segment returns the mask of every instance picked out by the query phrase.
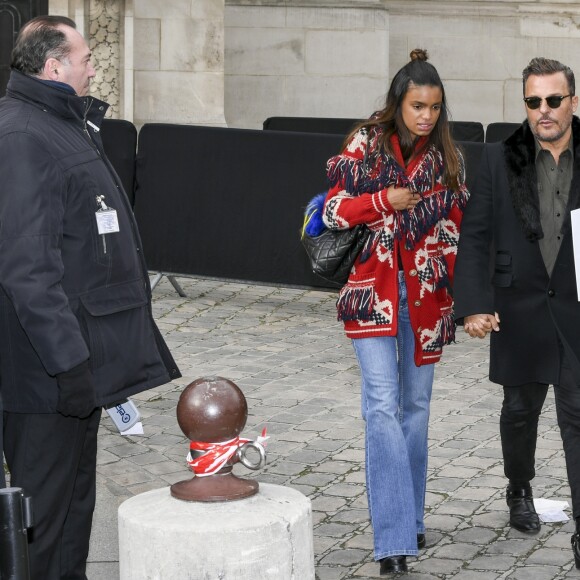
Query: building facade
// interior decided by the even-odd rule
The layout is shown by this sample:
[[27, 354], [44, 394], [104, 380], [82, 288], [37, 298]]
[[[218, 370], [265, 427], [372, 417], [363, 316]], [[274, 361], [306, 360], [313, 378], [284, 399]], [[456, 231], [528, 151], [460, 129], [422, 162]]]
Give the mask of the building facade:
[[459, 121], [501, 121], [520, 122], [524, 116], [520, 73], [533, 56], [555, 57], [580, 72], [580, 4], [575, 1], [534, 0], [188, 0], [49, 0], [49, 13], [71, 16], [90, 39], [98, 74], [93, 87], [94, 94], [112, 104], [111, 116], [132, 120], [137, 125], [154, 122], [257, 128], [270, 116], [311, 116], [363, 118], [382, 105], [391, 76], [407, 61], [412, 48], [425, 47], [444, 81], [453, 118]]

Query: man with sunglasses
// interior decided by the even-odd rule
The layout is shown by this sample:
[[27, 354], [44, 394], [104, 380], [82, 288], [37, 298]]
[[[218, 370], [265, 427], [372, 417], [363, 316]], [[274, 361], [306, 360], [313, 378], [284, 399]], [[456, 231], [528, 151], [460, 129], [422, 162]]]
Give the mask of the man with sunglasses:
[[540, 522], [535, 510], [530, 482], [535, 477], [535, 455], [538, 421], [549, 385], [553, 385], [559, 426], [563, 441], [576, 527], [572, 540], [576, 565], [580, 567], [580, 306], [577, 295], [570, 218], [570, 210], [580, 207], [580, 120], [574, 116], [578, 103], [572, 69], [554, 60], [535, 57], [523, 71], [523, 97], [527, 118], [517, 130], [502, 143], [485, 145], [478, 177], [463, 218], [455, 276], [454, 294], [456, 319], [462, 320], [469, 336], [482, 338], [491, 333], [489, 380], [503, 386], [504, 397], [500, 418], [500, 430], [505, 474], [509, 481], [506, 498], [510, 513], [510, 525], [521, 532], [533, 534], [540, 531]]

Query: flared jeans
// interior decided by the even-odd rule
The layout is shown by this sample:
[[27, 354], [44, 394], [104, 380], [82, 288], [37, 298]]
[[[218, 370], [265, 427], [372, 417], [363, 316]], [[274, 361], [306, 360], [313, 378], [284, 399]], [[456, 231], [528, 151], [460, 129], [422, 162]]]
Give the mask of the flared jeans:
[[352, 341], [361, 371], [362, 379], [361, 405], [365, 426], [366, 482], [370, 516], [374, 534], [374, 560], [397, 555], [417, 555], [417, 533], [424, 533], [424, 508], [427, 470], [429, 412], [434, 373], [434, 364], [417, 367], [414, 361], [415, 340], [409, 319], [406, 290], [403, 278], [399, 277], [398, 331], [396, 337], [379, 337], [356, 339]]

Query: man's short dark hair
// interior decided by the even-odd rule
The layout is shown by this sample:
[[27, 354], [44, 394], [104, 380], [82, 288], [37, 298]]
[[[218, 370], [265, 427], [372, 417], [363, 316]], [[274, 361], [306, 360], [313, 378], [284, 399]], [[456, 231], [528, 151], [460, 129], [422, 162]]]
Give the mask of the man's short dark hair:
[[525, 86], [527, 81], [530, 76], [542, 76], [554, 74], [559, 72], [563, 72], [567, 80], [569, 93], [575, 96], [575, 78], [572, 69], [556, 60], [549, 59], [542, 57], [537, 57], [532, 59], [526, 68], [522, 72], [524, 96], [525, 96]]
[[75, 22], [67, 17], [46, 15], [37, 17], [27, 22], [20, 31], [16, 40], [12, 53], [12, 68], [33, 76], [41, 73], [48, 58], [55, 58], [59, 60], [66, 60], [70, 52], [70, 46], [65, 35], [59, 26], [68, 26], [72, 28], [76, 28]]

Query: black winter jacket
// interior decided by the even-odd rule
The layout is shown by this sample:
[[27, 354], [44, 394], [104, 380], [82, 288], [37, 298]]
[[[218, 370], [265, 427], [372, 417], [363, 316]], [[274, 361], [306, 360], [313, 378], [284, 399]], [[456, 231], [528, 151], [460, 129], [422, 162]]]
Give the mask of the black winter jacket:
[[[55, 375], [68, 370], [88, 359], [97, 392], [97, 404], [105, 405], [181, 376], [152, 318], [150, 286], [136, 223], [119, 179], [103, 151], [99, 128], [108, 105], [91, 97], [80, 97], [13, 70], [8, 86], [7, 96], [0, 100], [0, 385], [5, 411], [34, 413], [56, 412], [58, 390]], [[95, 212], [99, 209], [98, 196], [104, 196], [104, 203], [118, 212], [119, 232], [98, 234]]]
[[569, 363], [580, 381], [580, 304], [577, 291], [570, 218], [570, 211], [580, 207], [580, 120], [574, 116], [572, 125], [574, 152], [573, 175], [559, 253], [551, 275], [547, 272], [537, 240], [543, 235], [540, 218], [535, 157], [535, 141], [527, 122], [503, 143], [486, 145], [479, 174], [463, 217], [454, 284], [455, 312], [457, 319], [474, 314], [499, 312], [500, 332], [491, 332], [490, 380], [505, 386], [515, 386], [533, 382], [552, 384], [559, 382], [560, 343], [565, 347]]

